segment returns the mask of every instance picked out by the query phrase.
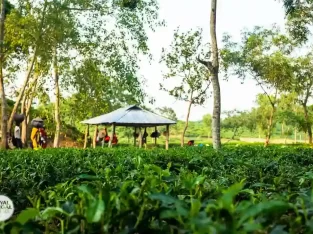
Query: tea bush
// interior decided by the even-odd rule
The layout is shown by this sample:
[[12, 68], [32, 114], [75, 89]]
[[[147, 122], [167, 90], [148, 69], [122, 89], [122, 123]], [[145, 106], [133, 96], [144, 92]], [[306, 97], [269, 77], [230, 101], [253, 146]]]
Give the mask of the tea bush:
[[259, 146], [228, 146], [217, 152], [208, 147], [175, 148], [168, 151], [159, 149], [151, 150], [141, 150], [133, 148], [100, 149], [92, 150], [64, 149], [49, 149], [42, 151], [7, 151], [1, 153], [0, 193], [9, 196], [14, 202], [16, 212], [14, 217], [0, 227], [6, 233], [221, 233], [313, 233], [313, 198], [311, 182], [313, 178], [313, 150], [309, 148], [273, 146], [266, 148]]

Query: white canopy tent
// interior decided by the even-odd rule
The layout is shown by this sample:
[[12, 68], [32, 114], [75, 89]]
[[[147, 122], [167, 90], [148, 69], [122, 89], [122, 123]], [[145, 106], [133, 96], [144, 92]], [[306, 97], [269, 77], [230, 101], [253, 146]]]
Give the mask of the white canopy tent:
[[[135, 105], [132, 105], [127, 107], [118, 109], [110, 113], [106, 114], [86, 120], [80, 122], [89, 125], [112, 125], [112, 134], [110, 140], [109, 146], [112, 146], [111, 142], [114, 135], [116, 126], [121, 126], [134, 127], [136, 133], [136, 129], [139, 128], [139, 147], [143, 146], [142, 145], [141, 138], [141, 128], [153, 127], [162, 126], [166, 126], [166, 133], [167, 131], [166, 140], [166, 149], [168, 149], [169, 139], [169, 126], [177, 123], [172, 120], [168, 119], [156, 114], [143, 109]], [[133, 143], [135, 143], [136, 136]]]

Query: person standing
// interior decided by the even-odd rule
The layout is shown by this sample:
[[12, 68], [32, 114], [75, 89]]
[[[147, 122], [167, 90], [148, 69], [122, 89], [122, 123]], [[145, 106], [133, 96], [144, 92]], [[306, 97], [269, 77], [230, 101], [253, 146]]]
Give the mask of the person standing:
[[14, 136], [16, 144], [16, 147], [20, 149], [22, 149], [23, 148], [21, 138], [20, 122], [16, 122], [16, 125], [14, 131]]
[[39, 128], [40, 137], [39, 144], [41, 147], [42, 148], [44, 149], [47, 148], [47, 136], [44, 125], [42, 128]]
[[32, 128], [31, 137], [31, 143], [32, 149], [37, 150], [38, 150], [38, 135], [39, 129], [35, 127]]

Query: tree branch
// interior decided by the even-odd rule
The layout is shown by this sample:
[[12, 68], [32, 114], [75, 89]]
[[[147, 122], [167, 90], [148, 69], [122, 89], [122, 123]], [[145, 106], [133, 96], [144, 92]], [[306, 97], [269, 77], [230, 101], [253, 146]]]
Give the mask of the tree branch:
[[[256, 81], [258, 85], [260, 85], [261, 88], [265, 94], [268, 98], [270, 103], [274, 108], [275, 104], [272, 100], [270, 96], [266, 91], [259, 80], [254, 76], [253, 76]], [[277, 92], [278, 91], [276, 87], [276, 94], [275, 98], [276, 100]], [[251, 73], [250, 75], [252, 75]]]
[[207, 92], [207, 91], [210, 86], [211, 82], [208, 82], [208, 83], [205, 89], [203, 90], [201, 90], [203, 91], [199, 93], [194, 99], [194, 100], [198, 99]]
[[207, 67], [212, 74], [214, 69], [214, 68], [211, 61], [205, 61], [200, 58], [200, 54], [199, 56], [198, 54], [197, 61]]
[[313, 83], [311, 79], [310, 82], [308, 86], [307, 86], [305, 98], [303, 102], [303, 104], [305, 104], [306, 105], [310, 96], [311, 96], [311, 91], [310, 93]]
[[[70, 7], [65, 7], [64, 10], [80, 11], [98, 11], [101, 9], [97, 8], [84, 8]], [[111, 15], [115, 12], [108, 12], [108, 15]]]

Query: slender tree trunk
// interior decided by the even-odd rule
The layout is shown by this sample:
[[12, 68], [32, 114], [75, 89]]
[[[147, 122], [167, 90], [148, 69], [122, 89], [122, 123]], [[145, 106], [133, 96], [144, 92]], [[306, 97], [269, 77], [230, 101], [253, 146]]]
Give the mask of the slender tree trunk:
[[30, 113], [31, 107], [35, 93], [39, 76], [39, 75], [36, 71], [34, 74], [34, 78], [30, 85], [30, 86], [24, 96], [22, 102], [21, 113], [24, 114], [25, 118], [25, 119], [22, 123], [22, 129], [21, 140], [25, 147], [27, 147], [28, 131], [28, 125], [30, 121]]
[[96, 148], [97, 141], [98, 131], [98, 125], [96, 125], [96, 126], [93, 139], [93, 148]]
[[7, 131], [10, 132], [11, 132], [11, 130], [13, 123], [14, 116], [17, 111], [18, 107], [20, 103], [23, 98], [25, 90], [29, 82], [29, 80], [31, 76], [36, 58], [37, 51], [36, 53], [36, 50], [38, 49], [35, 48], [34, 54], [30, 62], [25, 79], [20, 91], [20, 92], [13, 107], [10, 117], [8, 121]]
[[166, 136], [165, 149], [168, 150], [169, 148], [169, 133], [170, 135], [169, 129], [169, 125], [166, 125]]
[[219, 72], [219, 64], [218, 49], [216, 33], [216, 28], [217, 0], [211, 0], [211, 5], [210, 28], [211, 39], [212, 53], [212, 75], [213, 97], [214, 101], [213, 105], [212, 128], [213, 148], [216, 149], [221, 149], [220, 126], [221, 103], [221, 96], [219, 80], [218, 74]]
[[192, 104], [192, 97], [190, 101], [191, 102], [189, 102], [187, 114], [186, 119], [185, 126], [182, 133], [181, 138], [181, 147], [184, 147], [184, 140], [185, 134], [187, 130], [189, 122], [190, 113]]
[[60, 113], [60, 95], [59, 78], [59, 74], [57, 58], [57, 49], [55, 46], [54, 50], [53, 61], [53, 65], [55, 88], [55, 124], [56, 124], [54, 140], [54, 148], [55, 148], [59, 147], [60, 139], [61, 124]]
[[82, 148], [86, 149], [87, 147], [88, 138], [89, 132], [89, 125], [86, 126], [86, 127], [84, 139], [84, 147]]
[[269, 145], [270, 140], [272, 132], [273, 123], [273, 119], [276, 108], [276, 107], [272, 105], [272, 111], [271, 109], [270, 117], [268, 123], [267, 132], [265, 144], [265, 147]]
[[312, 144], [312, 128], [311, 123], [309, 119], [309, 116], [306, 103], [303, 103], [302, 106], [303, 106], [305, 121], [306, 121], [306, 125], [308, 136], [309, 145], [310, 144]]
[[237, 126], [233, 131], [233, 136], [232, 134], [231, 140], [234, 140], [236, 136], [238, 130]]
[[22, 122], [21, 133], [21, 140], [24, 147], [26, 144], [27, 139], [26, 135], [27, 127], [26, 108], [26, 100], [27, 94], [25, 93], [22, 100], [21, 105], [21, 115], [22, 113], [25, 117], [24, 121]]
[[5, 11], [5, 1], [1, 0], [1, 9], [0, 30], [0, 85], [1, 105], [1, 131], [2, 135], [1, 140], [1, 147], [2, 149], [6, 149], [7, 141], [6, 132], [7, 134], [7, 107], [5, 91], [4, 86], [3, 67], [4, 65], [4, 37]]

